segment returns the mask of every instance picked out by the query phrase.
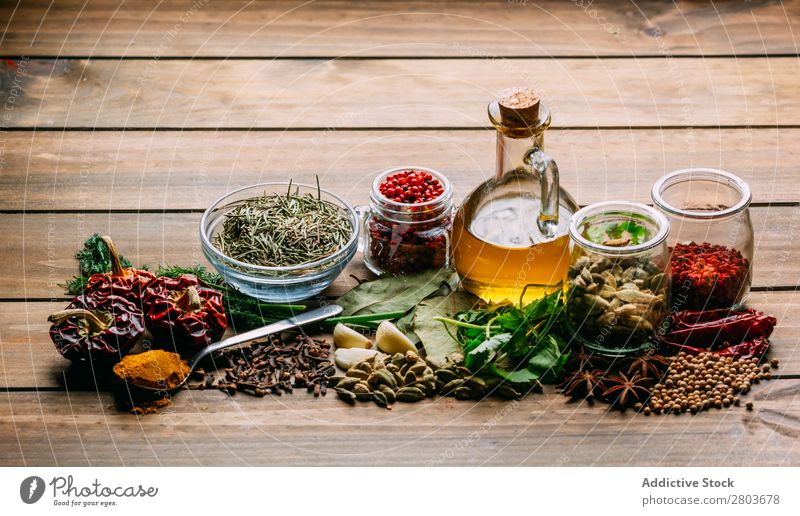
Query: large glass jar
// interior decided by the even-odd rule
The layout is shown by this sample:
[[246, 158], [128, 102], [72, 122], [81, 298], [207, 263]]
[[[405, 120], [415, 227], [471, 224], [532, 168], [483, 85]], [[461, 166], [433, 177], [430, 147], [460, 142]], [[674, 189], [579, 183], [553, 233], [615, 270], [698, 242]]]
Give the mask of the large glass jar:
[[[365, 213], [365, 232], [363, 246], [365, 264], [373, 272], [380, 275], [384, 274], [399, 275], [413, 274], [427, 270], [444, 268], [450, 266], [450, 231], [452, 223], [452, 186], [444, 175], [432, 169], [414, 166], [391, 168], [376, 177], [371, 188], [369, 209]], [[416, 171], [428, 173], [438, 181], [443, 191], [435, 198], [425, 202], [398, 202], [381, 193], [381, 186], [389, 176], [408, 171]]]
[[753, 243], [753, 230], [748, 208], [751, 201], [750, 187], [742, 180], [729, 172], [705, 168], [677, 170], [663, 177], [652, 188], [652, 198], [655, 206], [669, 218], [671, 230], [668, 240], [671, 256], [673, 310], [739, 307], [743, 305], [749, 293], [752, 275]]
[[670, 224], [661, 213], [644, 204], [619, 201], [609, 201], [588, 206], [578, 211], [570, 224], [570, 259], [566, 308], [567, 323], [576, 339], [591, 351], [607, 356], [624, 356], [641, 352], [649, 346], [655, 333], [664, 325], [668, 314], [670, 281], [666, 240]]

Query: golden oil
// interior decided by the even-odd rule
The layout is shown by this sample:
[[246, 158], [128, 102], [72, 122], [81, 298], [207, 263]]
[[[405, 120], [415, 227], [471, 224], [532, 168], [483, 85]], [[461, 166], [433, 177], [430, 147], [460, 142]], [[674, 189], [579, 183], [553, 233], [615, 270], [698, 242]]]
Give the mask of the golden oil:
[[[465, 288], [485, 300], [495, 302], [507, 301], [528, 303], [563, 287], [567, 274], [569, 259], [569, 237], [563, 230], [553, 239], [542, 239], [535, 222], [540, 210], [540, 202], [538, 198], [516, 195], [499, 196], [481, 206], [471, 206], [470, 201], [481, 198], [480, 194], [471, 196], [456, 216], [453, 227], [453, 262]], [[567, 222], [571, 215], [562, 205], [559, 219]], [[524, 289], [525, 295], [521, 300]]]

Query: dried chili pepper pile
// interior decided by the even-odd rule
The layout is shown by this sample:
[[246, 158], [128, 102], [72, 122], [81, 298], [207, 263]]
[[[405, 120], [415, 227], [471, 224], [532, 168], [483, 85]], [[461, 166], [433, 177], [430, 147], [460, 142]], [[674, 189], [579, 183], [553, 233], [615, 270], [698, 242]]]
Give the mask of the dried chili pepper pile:
[[120, 296], [112, 295], [103, 296], [87, 294], [75, 297], [66, 309], [52, 314], [47, 319], [51, 322], [50, 335], [58, 351], [66, 358], [72, 361], [116, 362], [131, 350], [145, 331], [144, 317], [140, 309], [133, 303]]
[[196, 351], [215, 342], [221, 338], [227, 326], [227, 321], [222, 302], [222, 294], [204, 285], [193, 275], [186, 274], [175, 278], [159, 277], [147, 284], [142, 301], [147, 323], [147, 328], [156, 339], [163, 344], [174, 342], [179, 351]]
[[686, 309], [723, 308], [735, 305], [744, 293], [748, 285], [750, 273], [750, 263], [739, 251], [725, 246], [706, 243], [699, 244], [692, 242], [688, 244], [676, 244], [671, 250], [671, 267], [673, 302]]
[[147, 271], [123, 266], [115, 247], [110, 238], [102, 237], [110, 255], [111, 271], [107, 273], [97, 273], [89, 277], [82, 295], [76, 296], [65, 310], [51, 314], [48, 320], [52, 323], [50, 335], [57, 349], [64, 357], [74, 361], [117, 361], [130, 351], [144, 332], [145, 326], [141, 305], [141, 294], [144, 286], [155, 277]]
[[662, 347], [676, 353], [683, 351], [692, 356], [707, 352], [736, 360], [756, 358], [761, 360], [769, 346], [769, 338], [777, 323], [777, 319], [754, 309], [738, 310], [717, 309], [700, 311], [683, 311], [673, 314], [671, 330], [658, 338]]

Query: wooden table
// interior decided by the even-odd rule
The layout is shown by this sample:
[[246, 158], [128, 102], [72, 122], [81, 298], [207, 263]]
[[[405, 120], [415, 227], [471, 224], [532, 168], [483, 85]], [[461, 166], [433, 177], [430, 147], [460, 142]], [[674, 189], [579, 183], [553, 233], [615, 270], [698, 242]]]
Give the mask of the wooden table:
[[[279, 2], [143, 0], [128, 2], [75, 1], [4, 3], [0, 54], [14, 61], [2, 67], [0, 197], [0, 465], [800, 465], [800, 355], [797, 288], [800, 269], [800, 65], [796, 35], [800, 33], [800, 2], [788, 2], [638, 2], [619, 8], [620, 2], [506, 1], [428, 4], [424, 2]], [[109, 233], [136, 264], [203, 262], [196, 231], [200, 213], [213, 199], [237, 187], [268, 180], [312, 181], [317, 173], [325, 186], [356, 204], [365, 202], [372, 177], [382, 169], [409, 162], [434, 167], [452, 178], [460, 197], [493, 172], [494, 140], [484, 108], [498, 89], [524, 83], [536, 85], [554, 115], [546, 147], [559, 161], [563, 184], [582, 205], [615, 197], [648, 202], [651, 183], [667, 171], [688, 166], [711, 166], [735, 172], [752, 184], [756, 249], [753, 305], [779, 317], [771, 355], [780, 359], [779, 379], [754, 388], [755, 412], [739, 408], [690, 416], [643, 417], [583, 404], [569, 404], [552, 389], [517, 402], [435, 400], [384, 411], [368, 404], [352, 408], [330, 396], [318, 400], [304, 394], [263, 399], [205, 391], [185, 392], [163, 413], [138, 417], [114, 410], [110, 394], [64, 380], [67, 363], [55, 351], [47, 335], [46, 315], [66, 304], [60, 283], [75, 273], [74, 249], [92, 232]], [[353, 285], [350, 275], [367, 276], [358, 258], [326, 294], [335, 296]]]

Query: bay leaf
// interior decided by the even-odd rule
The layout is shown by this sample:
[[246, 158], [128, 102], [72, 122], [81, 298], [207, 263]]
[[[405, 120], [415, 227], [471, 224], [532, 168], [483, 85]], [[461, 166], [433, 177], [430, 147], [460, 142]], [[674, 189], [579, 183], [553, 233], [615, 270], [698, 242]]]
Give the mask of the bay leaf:
[[425, 351], [427, 360], [438, 366], [444, 365], [446, 357], [452, 353], [460, 351], [459, 344], [450, 336], [443, 322], [435, 321], [433, 317], [445, 317], [452, 318], [456, 313], [473, 308], [480, 301], [477, 297], [465, 291], [455, 291], [447, 295], [429, 298], [421, 302], [414, 311], [414, 320], [413, 331], [419, 338]]
[[452, 269], [441, 269], [428, 271], [415, 275], [393, 277], [389, 276], [370, 281], [365, 281], [338, 298], [337, 302], [343, 309], [342, 316], [375, 314], [385, 312], [408, 311], [439, 290], [443, 283], [451, 284], [456, 276]]

